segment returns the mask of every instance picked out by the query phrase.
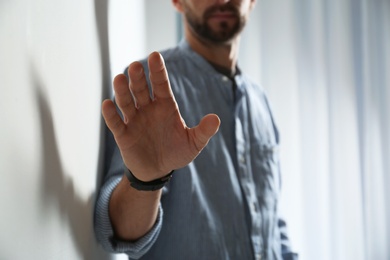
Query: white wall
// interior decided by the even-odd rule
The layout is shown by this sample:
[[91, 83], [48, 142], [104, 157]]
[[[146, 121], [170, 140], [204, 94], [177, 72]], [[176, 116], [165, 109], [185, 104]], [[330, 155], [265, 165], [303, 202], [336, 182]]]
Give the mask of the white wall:
[[146, 50], [148, 54], [153, 51], [157, 51], [174, 46], [177, 42], [179, 40], [177, 36], [177, 18], [178, 14], [175, 10], [170, 0], [146, 0], [145, 3], [146, 14], [145, 21], [147, 34], [146, 37]]
[[146, 55], [145, 12], [144, 1], [106, 0], [83, 1], [37, 0], [1, 0], [0, 5], [0, 86], [1, 90], [0, 113], [0, 248], [0, 259], [110, 259], [109, 255], [96, 244], [92, 227], [94, 202], [98, 180], [101, 117], [100, 106], [102, 98], [110, 95], [110, 83], [114, 74], [121, 73], [128, 63]]
[[170, 1], [152, 0], [148, 0], [144, 1], [140, 0], [135, 1], [121, 0], [110, 1], [109, 22], [109, 33], [110, 41], [109, 45], [111, 77], [112, 78], [119, 73], [122, 73], [125, 68], [130, 62], [145, 58], [150, 52], [157, 51], [173, 46], [177, 41], [177, 36], [176, 13]]

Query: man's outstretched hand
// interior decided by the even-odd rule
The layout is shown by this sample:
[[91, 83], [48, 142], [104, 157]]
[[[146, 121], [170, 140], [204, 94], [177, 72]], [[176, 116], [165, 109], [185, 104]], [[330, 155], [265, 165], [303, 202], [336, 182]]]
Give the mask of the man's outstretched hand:
[[163, 58], [158, 52], [154, 52], [148, 57], [149, 75], [154, 98], [152, 100], [150, 94], [142, 64], [134, 61], [128, 68], [130, 83], [124, 74], [116, 75], [114, 82], [116, 102], [123, 115], [123, 120], [119, 115], [114, 104], [111, 100], [105, 100], [102, 105], [102, 113], [108, 127], [112, 132], [120, 151], [125, 164], [139, 180], [148, 181], [162, 177], [171, 171], [185, 166], [195, 159], [211, 138], [218, 130], [220, 123], [218, 116], [214, 114], [206, 115], [196, 127], [188, 128], [181, 116], [171, 89]]

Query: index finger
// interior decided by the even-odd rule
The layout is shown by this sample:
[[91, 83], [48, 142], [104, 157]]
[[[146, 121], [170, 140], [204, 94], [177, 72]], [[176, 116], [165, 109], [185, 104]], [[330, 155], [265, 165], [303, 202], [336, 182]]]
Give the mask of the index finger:
[[149, 71], [149, 76], [153, 92], [154, 97], [161, 98], [173, 98], [173, 94], [169, 82], [168, 73], [166, 69], [164, 60], [160, 53], [154, 52], [149, 55], [148, 61]]

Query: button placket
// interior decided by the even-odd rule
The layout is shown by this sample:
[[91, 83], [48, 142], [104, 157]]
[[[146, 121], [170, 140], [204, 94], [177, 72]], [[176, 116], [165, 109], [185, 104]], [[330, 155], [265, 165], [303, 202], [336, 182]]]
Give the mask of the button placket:
[[243, 196], [245, 196], [245, 199], [248, 206], [250, 218], [252, 219], [252, 224], [250, 232], [251, 240], [256, 255], [261, 256], [260, 251], [260, 222], [258, 221], [260, 217], [260, 213], [257, 207], [256, 193], [250, 177], [248, 171], [248, 167], [246, 157], [248, 156], [247, 153], [248, 152], [245, 145], [245, 136], [243, 126], [240, 119], [236, 117], [236, 147], [238, 167], [238, 177], [242, 187]]
[[[246, 109], [246, 101], [244, 92], [239, 90], [238, 92], [237, 106], [235, 110], [235, 131], [236, 151], [238, 171], [237, 178], [239, 179], [242, 190], [242, 194], [245, 198], [247, 204], [249, 217], [252, 219], [251, 226], [249, 231], [254, 252], [255, 259], [262, 259], [262, 243], [261, 220], [262, 218], [260, 209], [258, 204], [255, 187], [252, 176], [250, 172], [250, 160], [249, 147], [247, 147], [247, 142], [250, 134], [246, 130], [246, 124], [248, 121], [248, 115]], [[239, 83], [237, 88], [240, 88]]]

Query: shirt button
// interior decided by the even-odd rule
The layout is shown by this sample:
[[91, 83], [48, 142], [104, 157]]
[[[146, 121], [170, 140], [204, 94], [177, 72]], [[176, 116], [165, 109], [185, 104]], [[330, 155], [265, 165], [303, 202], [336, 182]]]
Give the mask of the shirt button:
[[240, 163], [245, 164], [246, 160], [244, 156], [240, 156], [239, 159]]
[[229, 79], [228, 77], [224, 75], [223, 77], [222, 75], [222, 81], [226, 82], [230, 80]]
[[250, 204], [251, 208], [252, 213], [253, 212], [257, 212], [257, 209], [256, 204], [257, 203], [253, 202]]
[[261, 254], [256, 254], [255, 257], [256, 260], [261, 260], [262, 259]]

